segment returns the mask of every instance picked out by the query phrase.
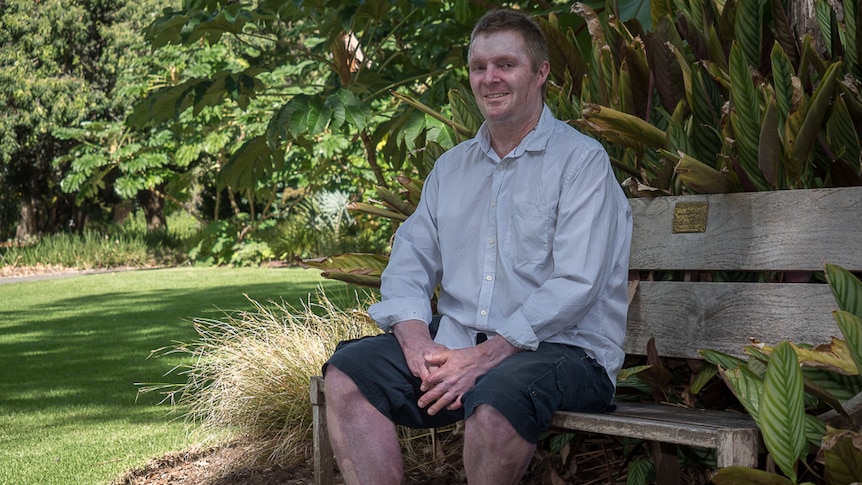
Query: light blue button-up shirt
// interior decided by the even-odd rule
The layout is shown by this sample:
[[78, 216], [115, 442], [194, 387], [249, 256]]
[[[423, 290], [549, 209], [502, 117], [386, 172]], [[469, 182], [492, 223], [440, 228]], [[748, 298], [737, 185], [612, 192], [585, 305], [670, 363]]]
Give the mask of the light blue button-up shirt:
[[520, 349], [535, 350], [541, 341], [578, 345], [603, 366], [613, 383], [622, 365], [627, 308], [627, 279], [631, 232], [631, 208], [612, 171], [608, 156], [600, 144], [553, 116], [546, 105], [536, 128], [502, 160], [491, 147], [488, 129], [484, 124], [474, 139], [459, 144], [440, 157], [425, 182], [421, 199], [414, 214], [397, 230], [389, 263], [382, 276], [381, 301], [369, 307], [369, 314], [385, 332], [401, 321], [415, 319], [430, 323], [432, 315], [430, 299], [439, 286], [437, 313], [443, 316], [434, 341], [453, 349], [475, 345], [477, 334], [498, 335]]

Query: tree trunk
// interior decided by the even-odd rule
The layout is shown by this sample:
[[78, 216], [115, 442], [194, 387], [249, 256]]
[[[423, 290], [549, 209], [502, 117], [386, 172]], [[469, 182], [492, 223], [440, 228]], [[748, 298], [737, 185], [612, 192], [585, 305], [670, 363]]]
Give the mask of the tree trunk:
[[826, 51], [826, 46], [817, 23], [814, 0], [793, 0], [788, 3], [789, 12], [788, 15], [788, 20], [795, 30], [795, 35], [800, 41], [800, 45], [806, 35], [811, 35], [815, 49], [822, 57]]
[[153, 191], [147, 190], [143, 190], [138, 193], [136, 198], [144, 213], [148, 231], [167, 230], [167, 221], [164, 212], [164, 200]]
[[16, 240], [21, 241], [26, 241], [38, 235], [37, 222], [36, 214], [37, 210], [35, 200], [29, 199], [27, 200], [22, 200], [19, 206], [19, 219], [15, 235]]

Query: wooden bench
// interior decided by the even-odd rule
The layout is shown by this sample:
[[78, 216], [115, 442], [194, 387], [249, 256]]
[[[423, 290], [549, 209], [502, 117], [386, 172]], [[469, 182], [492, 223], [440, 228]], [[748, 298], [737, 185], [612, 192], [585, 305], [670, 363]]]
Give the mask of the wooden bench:
[[[842, 336], [830, 313], [837, 307], [829, 287], [821, 282], [792, 282], [809, 273], [822, 271], [824, 263], [834, 263], [854, 272], [862, 271], [862, 187], [631, 199], [634, 224], [630, 266], [638, 287], [630, 301], [625, 351], [631, 355], [644, 355], [652, 338], [661, 357], [699, 360], [698, 349], [712, 349], [744, 358], [743, 347], [751, 339], [772, 344], [785, 340], [813, 344], [828, 343], [833, 336]], [[567, 432], [586, 432], [650, 440], [657, 467], [658, 483], [679, 483], [679, 468], [662, 464], [676, 458], [675, 445], [689, 445], [716, 449], [718, 467], [737, 465], [756, 467], [762, 446], [759, 431], [748, 415], [726, 411], [696, 410], [660, 404], [618, 402], [616, 412], [601, 414], [557, 412], [552, 420], [552, 430]], [[312, 377], [311, 398], [313, 407], [315, 484], [332, 484], [334, 461], [326, 430], [322, 377]], [[767, 275], [766, 279], [780, 282], [713, 282], [712, 272], [754, 273]], [[677, 275], [676, 281], [666, 281], [668, 273]]]

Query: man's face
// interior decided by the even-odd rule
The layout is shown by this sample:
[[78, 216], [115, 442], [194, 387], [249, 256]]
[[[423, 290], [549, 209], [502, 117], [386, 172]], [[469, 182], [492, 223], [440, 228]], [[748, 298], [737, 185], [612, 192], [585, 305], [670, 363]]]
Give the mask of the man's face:
[[513, 32], [506, 31], [479, 35], [473, 40], [468, 57], [471, 87], [481, 112], [490, 124], [508, 124], [515, 127], [519, 124], [535, 122], [536, 109], [542, 105], [542, 88], [548, 74], [549, 66], [547, 62], [543, 63], [538, 72], [534, 72], [524, 42], [519, 34]]

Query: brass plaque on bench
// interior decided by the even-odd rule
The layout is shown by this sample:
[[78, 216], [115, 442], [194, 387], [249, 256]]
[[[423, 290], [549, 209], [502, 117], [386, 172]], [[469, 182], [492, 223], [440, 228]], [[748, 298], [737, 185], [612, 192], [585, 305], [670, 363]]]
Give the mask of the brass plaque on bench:
[[705, 233], [708, 213], [708, 202], [703, 202], [679, 202], [675, 204], [672, 225], [672, 233]]

